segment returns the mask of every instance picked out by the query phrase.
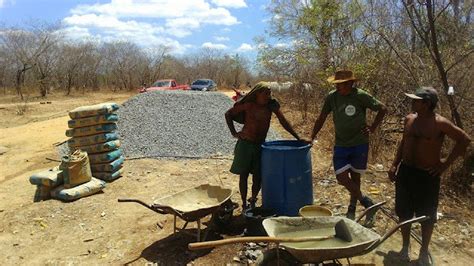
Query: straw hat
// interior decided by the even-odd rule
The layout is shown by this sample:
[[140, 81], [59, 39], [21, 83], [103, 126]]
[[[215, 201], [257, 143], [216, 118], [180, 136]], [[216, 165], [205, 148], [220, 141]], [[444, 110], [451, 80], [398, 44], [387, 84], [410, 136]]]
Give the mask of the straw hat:
[[335, 72], [335, 75], [328, 78], [327, 81], [334, 84], [347, 82], [348, 81], [356, 81], [357, 79], [353, 74], [353, 72], [349, 70], [343, 70]]

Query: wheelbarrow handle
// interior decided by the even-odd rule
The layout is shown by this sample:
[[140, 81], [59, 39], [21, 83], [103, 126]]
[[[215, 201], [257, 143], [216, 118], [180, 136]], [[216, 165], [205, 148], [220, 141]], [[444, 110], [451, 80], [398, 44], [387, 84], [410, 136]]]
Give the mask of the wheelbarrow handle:
[[183, 213], [169, 206], [157, 204], [148, 204], [140, 200], [136, 199], [121, 198], [117, 200], [119, 201], [117, 202], [133, 202], [138, 203], [141, 205], [145, 206], [145, 207], [161, 214], [173, 214], [182, 217]]
[[311, 237], [280, 237], [260, 236], [238, 237], [234, 238], [224, 239], [211, 241], [197, 242], [188, 244], [188, 250], [196, 250], [215, 247], [230, 244], [240, 243], [257, 242], [270, 242], [274, 243], [289, 242], [301, 242], [320, 241], [332, 238], [334, 238], [334, 234], [329, 236]]
[[371, 210], [376, 208], [380, 208], [378, 207], [382, 206], [387, 203], [387, 201], [383, 201], [378, 203], [377, 203], [364, 210], [360, 216], [355, 220], [357, 223]]
[[138, 203], [150, 209], [152, 209], [151, 205], [148, 204], [140, 200], [136, 199], [120, 198], [119, 197], [118, 202], [133, 202]]
[[117, 200], [119, 201], [117, 202], [134, 202], [139, 204], [147, 208], [159, 213], [163, 214], [167, 214], [167, 213], [161, 210], [154, 208], [154, 206], [146, 203], [140, 200], [136, 199], [121, 198]]
[[384, 235], [380, 239], [376, 241], [365, 250], [364, 253], [367, 253], [378, 247], [381, 244], [388, 238], [396, 232], [400, 227], [414, 223], [418, 222], [422, 222], [427, 220], [431, 217], [427, 216], [421, 216], [408, 220], [404, 221], [400, 223], [395, 226]]
[[158, 204], [154, 203], [156, 204], [151, 205], [151, 208], [157, 212], [161, 213], [162, 214], [172, 214], [176, 215], [180, 217], [184, 217], [184, 214], [170, 206]]

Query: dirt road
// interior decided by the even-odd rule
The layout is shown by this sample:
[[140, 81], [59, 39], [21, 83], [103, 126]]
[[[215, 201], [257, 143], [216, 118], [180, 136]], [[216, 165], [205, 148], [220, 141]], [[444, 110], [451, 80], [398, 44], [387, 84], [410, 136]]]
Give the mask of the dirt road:
[[[21, 116], [16, 114], [20, 104], [11, 102], [11, 98], [0, 98], [0, 146], [6, 147], [6, 152], [0, 156], [0, 239], [0, 265], [32, 264], [36, 265], [79, 264], [83, 265], [98, 264], [123, 264], [142, 265], [153, 261], [161, 265], [184, 265], [190, 263], [198, 265], [224, 265], [232, 262], [242, 246], [236, 244], [199, 252], [187, 251], [187, 244], [194, 241], [193, 237], [180, 233], [172, 234], [173, 221], [171, 216], [161, 215], [133, 203], [118, 203], [117, 199], [123, 197], [134, 197], [149, 202], [178, 191], [204, 183], [217, 184], [237, 188], [239, 179], [229, 173], [231, 159], [187, 160], [162, 160], [146, 159], [125, 161], [125, 172], [123, 177], [107, 185], [106, 189], [101, 193], [69, 203], [53, 200], [33, 202], [35, 187], [29, 183], [28, 178], [33, 172], [59, 164], [45, 158], [58, 158], [53, 144], [65, 140], [64, 132], [67, 127], [67, 111], [79, 106], [108, 101], [124, 102], [131, 94], [109, 94], [104, 93], [76, 97], [50, 96], [51, 104], [41, 104], [39, 100], [30, 102], [26, 112]], [[433, 237], [433, 253], [438, 265], [469, 265], [474, 258], [474, 248], [471, 239], [473, 220], [469, 205], [454, 205], [443, 198], [440, 210], [447, 215], [438, 224]], [[315, 195], [316, 202], [325, 204], [339, 214], [344, 212], [348, 197], [330, 175], [330, 155], [325, 147], [316, 146], [313, 150], [313, 164]], [[401, 241], [397, 233], [377, 250], [367, 255], [356, 258], [353, 262], [374, 263], [378, 265], [401, 265], [390, 251], [399, 249]], [[374, 197], [378, 200], [386, 199], [393, 202], [393, 188], [386, 184], [384, 173], [373, 171], [364, 176], [364, 187], [375, 186], [382, 192]], [[233, 223], [234, 227], [224, 238], [241, 233], [243, 221], [237, 209]], [[383, 234], [392, 224], [380, 214], [375, 231]], [[413, 258], [419, 246], [413, 241]], [[234, 192], [233, 201], [239, 202], [239, 194]], [[328, 173], [325, 177], [319, 173]]]

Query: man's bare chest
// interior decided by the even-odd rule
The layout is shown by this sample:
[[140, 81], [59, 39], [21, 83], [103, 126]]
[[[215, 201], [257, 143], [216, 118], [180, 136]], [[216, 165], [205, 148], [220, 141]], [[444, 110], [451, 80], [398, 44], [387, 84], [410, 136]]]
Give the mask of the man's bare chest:
[[436, 141], [442, 138], [442, 133], [437, 126], [435, 121], [426, 121], [414, 119], [414, 120], [409, 122], [407, 125], [407, 136], [410, 137], [420, 140], [427, 141]]

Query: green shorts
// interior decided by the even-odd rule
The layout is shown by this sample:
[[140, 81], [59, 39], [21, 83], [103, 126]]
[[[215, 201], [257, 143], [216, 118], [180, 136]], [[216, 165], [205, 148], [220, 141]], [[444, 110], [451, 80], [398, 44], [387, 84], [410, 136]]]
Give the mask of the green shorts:
[[261, 145], [253, 143], [249, 141], [239, 139], [236, 144], [234, 150], [234, 159], [231, 167], [230, 172], [236, 174], [246, 174], [250, 173], [255, 174], [260, 174], [261, 154]]

